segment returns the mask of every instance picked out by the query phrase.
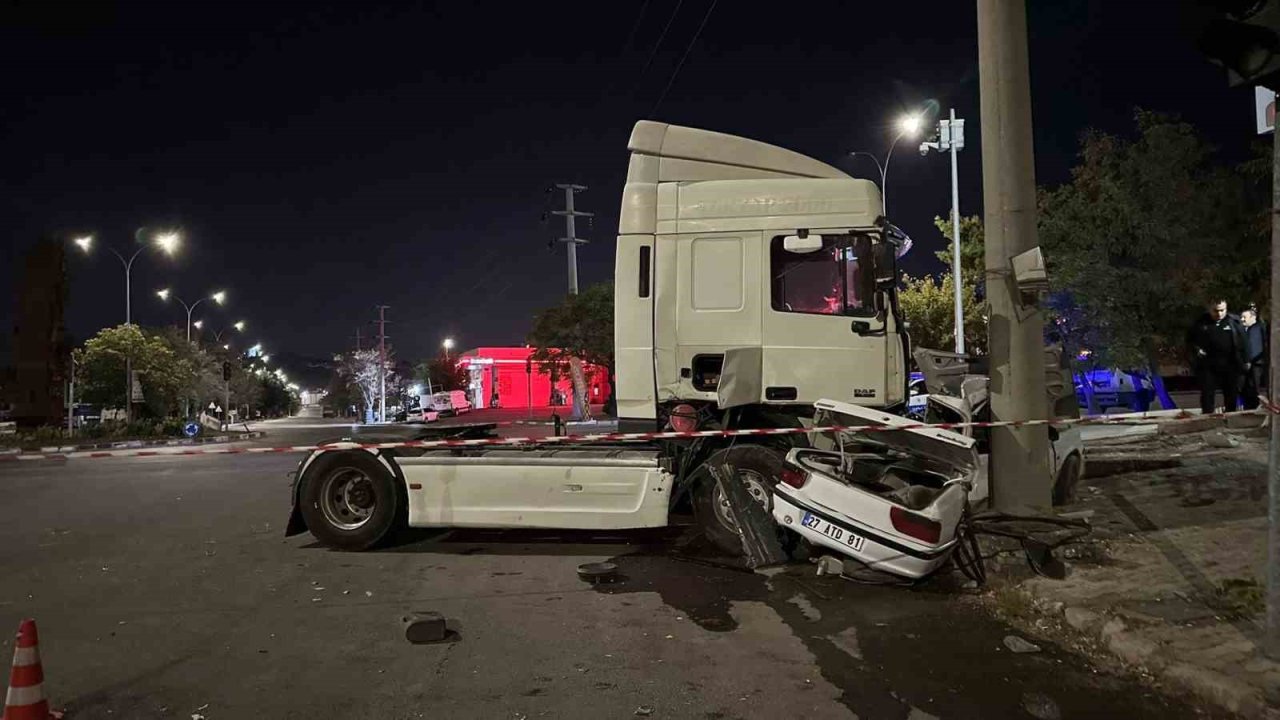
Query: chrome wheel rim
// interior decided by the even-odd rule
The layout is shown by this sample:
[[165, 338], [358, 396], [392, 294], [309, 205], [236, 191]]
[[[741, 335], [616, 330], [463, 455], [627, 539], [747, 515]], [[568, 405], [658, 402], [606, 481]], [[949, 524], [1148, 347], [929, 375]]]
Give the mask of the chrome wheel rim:
[[320, 492], [320, 506], [327, 522], [336, 528], [348, 531], [359, 529], [369, 521], [377, 505], [372, 481], [366, 474], [353, 468], [341, 468], [331, 473], [325, 480]]
[[[740, 469], [736, 471], [735, 478], [745, 486], [750, 496], [762, 507], [768, 510], [770, 506], [768, 485], [761, 474], [753, 470]], [[724, 527], [737, 531], [737, 526], [727, 499], [718, 482], [714, 486], [712, 497], [712, 502], [717, 521]]]

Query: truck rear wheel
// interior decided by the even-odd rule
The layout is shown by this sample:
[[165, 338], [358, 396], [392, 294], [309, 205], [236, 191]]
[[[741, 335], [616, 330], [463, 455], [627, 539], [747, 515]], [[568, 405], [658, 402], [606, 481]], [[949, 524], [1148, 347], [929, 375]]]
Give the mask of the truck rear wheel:
[[395, 476], [374, 457], [365, 451], [327, 453], [316, 459], [306, 473], [306, 481], [301, 490], [300, 508], [309, 530], [324, 545], [346, 550], [364, 550], [374, 546], [385, 537], [399, 521], [402, 507], [401, 494], [397, 489]]
[[718, 549], [737, 556], [743, 552], [742, 543], [728, 503], [708, 468], [727, 464], [732, 469], [735, 480], [743, 484], [753, 499], [771, 514], [773, 489], [781, 473], [784, 458], [775, 450], [760, 445], [741, 445], [717, 451], [695, 470], [691, 479], [694, 515], [706, 536]]

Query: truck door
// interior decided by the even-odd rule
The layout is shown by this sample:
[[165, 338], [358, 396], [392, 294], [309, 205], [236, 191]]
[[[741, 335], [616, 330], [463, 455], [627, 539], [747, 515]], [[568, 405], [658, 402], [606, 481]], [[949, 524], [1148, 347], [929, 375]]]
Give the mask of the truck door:
[[888, 403], [886, 364], [893, 359], [886, 344], [899, 341], [888, 325], [889, 314], [877, 306], [870, 237], [826, 235], [821, 248], [807, 252], [790, 252], [784, 246], [785, 236], [780, 234], [769, 239], [763, 282], [769, 293], [764, 314], [763, 382], [766, 402], [810, 402], [825, 399], [881, 407]]

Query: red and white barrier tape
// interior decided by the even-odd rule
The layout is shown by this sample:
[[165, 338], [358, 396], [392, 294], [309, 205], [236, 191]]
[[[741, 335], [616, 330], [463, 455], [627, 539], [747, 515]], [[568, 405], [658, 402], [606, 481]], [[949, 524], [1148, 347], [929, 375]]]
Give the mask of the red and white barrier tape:
[[414, 440], [371, 443], [345, 442], [327, 444], [272, 447], [171, 447], [111, 450], [89, 450], [64, 453], [27, 453], [0, 455], [0, 460], [23, 460], [177, 456], [286, 453], [324, 450], [419, 448], [423, 449], [464, 447], [548, 445], [605, 442], [630, 442], [656, 440], [787, 435], [820, 432], [890, 432], [918, 429], [960, 430], [966, 428], [1025, 427], [1048, 425], [1119, 425], [1148, 424], [1153, 421], [1178, 422], [1204, 418], [1224, 419], [1236, 415], [1280, 414], [1280, 407], [1263, 399], [1263, 409], [1204, 415], [1189, 414], [1170, 417], [1161, 415], [1134, 415], [1118, 418], [1099, 416], [1074, 419], [968, 422], [964, 423], [912, 423], [893, 426], [826, 426], [756, 429], [582, 434], [534, 438], [529, 437], [437, 440]]

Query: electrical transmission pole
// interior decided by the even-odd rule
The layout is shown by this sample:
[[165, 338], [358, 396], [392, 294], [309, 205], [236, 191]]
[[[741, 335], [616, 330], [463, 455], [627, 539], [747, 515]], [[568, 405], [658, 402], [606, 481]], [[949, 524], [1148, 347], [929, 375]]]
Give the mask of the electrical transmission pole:
[[379, 378], [380, 382], [379, 403], [379, 422], [385, 422], [386, 406], [385, 400], [386, 384], [386, 346], [385, 323], [386, 325], [385, 311], [390, 306], [380, 305], [376, 307], [380, 313], [378, 321], [379, 327]]
[[576, 237], [575, 217], [579, 216], [592, 217], [593, 213], [578, 211], [574, 209], [574, 194], [586, 190], [586, 186], [571, 184], [557, 184], [556, 187], [565, 190], [565, 210], [554, 210], [552, 214], [564, 216], [566, 220], [566, 236], [558, 240], [568, 245], [568, 284], [570, 294], [578, 294], [577, 256], [576, 249], [577, 245], [588, 241]]
[[[1023, 299], [1012, 269], [1011, 258], [1037, 247], [1036, 198], [1025, 0], [977, 0], [985, 218], [985, 278], [990, 310], [990, 405], [992, 421], [1042, 420], [1048, 417], [1042, 310]], [[992, 503], [996, 510], [1007, 511], [1051, 506], [1051, 476], [1048, 460], [1048, 434], [1045, 425], [991, 428]]]
[[355, 333], [356, 351], [358, 352], [362, 350], [361, 339], [361, 331], [359, 327], [357, 327]]

